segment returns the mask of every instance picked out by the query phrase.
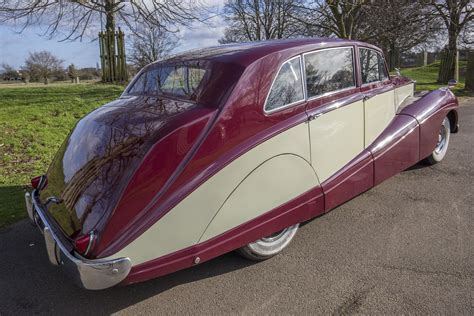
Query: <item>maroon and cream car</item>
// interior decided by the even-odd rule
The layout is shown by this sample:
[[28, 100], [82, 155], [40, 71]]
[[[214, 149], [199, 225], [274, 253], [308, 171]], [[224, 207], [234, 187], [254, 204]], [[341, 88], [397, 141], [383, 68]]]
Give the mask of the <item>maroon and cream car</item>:
[[326, 212], [422, 160], [432, 164], [443, 160], [451, 134], [457, 131], [457, 100], [448, 88], [414, 96], [414, 82], [400, 76], [389, 77], [381, 49], [361, 42], [330, 39], [299, 39], [228, 45], [192, 51], [148, 65], [133, 80], [120, 98], [97, 109], [80, 120], [60, 149], [46, 175], [32, 179], [34, 190], [25, 196], [30, 217], [43, 231], [50, 260], [87, 289], [103, 289], [114, 285], [139, 282], [198, 264], [230, 251], [237, 250], [248, 259], [261, 260], [271, 257], [286, 247], [297, 232], [299, 224]]

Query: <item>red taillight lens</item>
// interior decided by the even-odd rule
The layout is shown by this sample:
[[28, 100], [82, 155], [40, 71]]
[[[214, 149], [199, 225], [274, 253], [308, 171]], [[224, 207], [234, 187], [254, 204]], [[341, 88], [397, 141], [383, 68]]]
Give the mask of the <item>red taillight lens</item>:
[[84, 235], [79, 237], [75, 239], [74, 243], [74, 247], [76, 251], [83, 255], [88, 255], [90, 252], [95, 242], [95, 236], [94, 232], [92, 232], [87, 235]]
[[43, 176], [38, 176], [31, 179], [31, 184], [34, 189], [42, 190], [43, 189], [47, 186], [48, 182], [47, 176], [45, 175], [41, 175]]

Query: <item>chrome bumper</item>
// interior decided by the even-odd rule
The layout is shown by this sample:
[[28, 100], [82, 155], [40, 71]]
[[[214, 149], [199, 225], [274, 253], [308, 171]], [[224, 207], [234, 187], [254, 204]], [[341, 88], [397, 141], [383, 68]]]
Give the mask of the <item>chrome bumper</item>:
[[38, 227], [43, 234], [49, 259], [52, 264], [61, 267], [77, 284], [86, 289], [95, 290], [103, 289], [111, 287], [119, 283], [126, 278], [130, 271], [132, 265], [130, 258], [120, 258], [112, 260], [104, 260], [100, 259], [90, 260], [82, 257], [75, 253], [72, 249], [68, 249], [58, 236], [53, 227], [49, 222], [42, 205], [38, 200], [38, 194], [34, 191], [25, 195], [25, 200], [29, 217]]

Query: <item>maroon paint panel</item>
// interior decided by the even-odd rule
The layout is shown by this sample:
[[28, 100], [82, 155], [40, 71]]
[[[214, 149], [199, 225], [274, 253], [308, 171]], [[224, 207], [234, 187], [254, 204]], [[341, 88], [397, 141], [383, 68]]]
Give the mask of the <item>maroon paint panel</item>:
[[196, 112], [196, 115], [190, 118], [187, 121], [175, 122], [181, 125], [172, 129], [168, 135], [163, 130], [164, 137], [155, 144], [148, 152], [131, 178], [121, 198], [114, 211], [114, 215], [109, 220], [105, 229], [101, 232], [100, 241], [94, 250], [96, 253], [101, 251], [105, 245], [109, 244], [117, 239], [115, 232], [119, 226], [125, 230], [129, 229], [133, 223], [133, 220], [149, 211], [147, 207], [149, 203], [166, 185], [173, 173], [178, 167], [192, 152], [192, 148], [201, 137], [201, 134], [206, 130], [206, 126], [210, 124], [216, 111], [208, 108], [207, 111]]
[[124, 280], [122, 284], [128, 284], [140, 282], [164, 275], [193, 266], [195, 258], [199, 257], [200, 263], [204, 262], [241, 247], [260, 238], [271, 234], [287, 227], [307, 220], [324, 212], [324, 197], [321, 187], [315, 187], [292, 200], [262, 215], [255, 219], [243, 224], [205, 242], [176, 252], [165, 256], [133, 267], [128, 277]]
[[443, 119], [447, 116], [450, 111], [454, 111], [456, 119], [457, 117], [456, 109], [458, 106], [458, 101], [449, 89], [439, 89], [429, 93], [419, 100], [407, 106], [400, 111], [400, 114], [410, 115], [416, 119], [420, 126], [420, 151], [419, 149], [420, 160], [425, 158], [433, 152], [438, 140], [438, 136], [442, 123]]
[[372, 155], [369, 151], [365, 150], [351, 161], [334, 175], [321, 184], [325, 195], [325, 211], [327, 212], [337, 206], [342, 204], [374, 186], [374, 171]]
[[367, 150], [371, 150], [374, 160], [374, 185], [377, 185], [388, 178], [398, 173], [415, 164], [420, 160], [419, 151], [419, 127], [417, 122], [413, 117], [406, 115], [396, 115], [394, 119], [384, 131]]

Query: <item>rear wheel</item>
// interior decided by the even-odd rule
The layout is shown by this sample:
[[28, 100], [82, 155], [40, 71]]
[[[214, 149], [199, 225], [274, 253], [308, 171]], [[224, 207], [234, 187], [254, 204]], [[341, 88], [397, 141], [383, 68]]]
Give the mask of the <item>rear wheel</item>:
[[282, 251], [291, 241], [295, 235], [299, 227], [299, 224], [296, 224], [273, 234], [269, 236], [262, 238], [243, 247], [236, 251], [239, 253], [239, 254], [248, 259], [256, 261], [262, 261], [274, 256]]
[[450, 139], [450, 132], [451, 134], [450, 123], [448, 117], [445, 117], [441, 126], [438, 136], [438, 141], [434, 150], [424, 161], [426, 164], [433, 165], [443, 160], [446, 154], [448, 147]]

